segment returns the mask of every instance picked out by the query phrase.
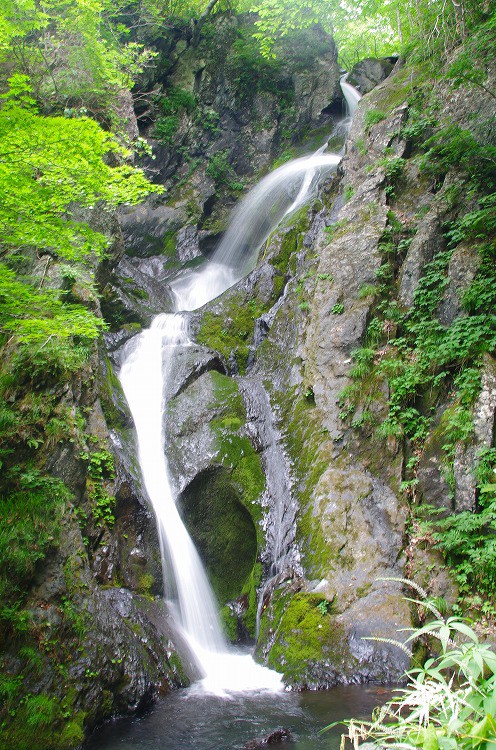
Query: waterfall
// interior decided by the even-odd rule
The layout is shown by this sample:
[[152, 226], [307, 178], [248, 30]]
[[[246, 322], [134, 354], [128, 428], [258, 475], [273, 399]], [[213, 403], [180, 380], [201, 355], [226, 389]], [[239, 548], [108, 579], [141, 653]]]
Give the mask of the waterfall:
[[[186, 315], [179, 312], [197, 309], [225, 291], [254, 267], [260, 248], [284, 217], [299, 208], [314, 195], [323, 176], [336, 169], [341, 159], [340, 155], [322, 153], [321, 149], [316, 154], [291, 161], [265, 177], [240, 203], [234, 213], [229, 227], [210, 261], [198, 271], [181, 275], [171, 284], [177, 313], [157, 315], [150, 327], [128, 342], [119, 376], [135, 424], [139, 461], [145, 488], [156, 516], [164, 570], [169, 562], [174, 579], [179, 607], [179, 625], [204, 676], [199, 688], [216, 692], [261, 689], [280, 690], [282, 686], [280, 675], [256, 664], [249, 655], [239, 655], [230, 651], [222, 633], [217, 613], [217, 605], [198, 554], [177, 510], [164, 449], [164, 400], [174, 354], [177, 347], [190, 345]], [[287, 545], [282, 539], [274, 553], [274, 564], [279, 563], [278, 559]], [[351, 109], [349, 88], [358, 95], [352, 87], [342, 81], [343, 92]], [[275, 440], [269, 434], [268, 443]]]
[[345, 98], [350, 117], [352, 117], [362, 96], [357, 89], [347, 82], [348, 72], [340, 78], [340, 84], [343, 94]]
[[200, 270], [182, 275], [172, 282], [171, 287], [177, 298], [176, 309], [189, 310], [197, 309], [219, 295], [248, 273], [255, 266], [260, 248], [284, 217], [298, 209], [316, 193], [318, 185], [323, 176], [335, 170], [341, 159], [340, 155], [318, 153], [313, 155], [292, 160], [270, 173], [241, 200], [238, 207], [234, 209], [228, 229], [211, 258]]

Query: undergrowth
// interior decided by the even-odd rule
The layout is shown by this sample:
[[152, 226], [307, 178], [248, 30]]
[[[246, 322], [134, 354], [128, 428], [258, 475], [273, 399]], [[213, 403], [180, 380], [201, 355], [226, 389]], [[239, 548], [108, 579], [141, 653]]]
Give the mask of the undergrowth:
[[[372, 313], [362, 347], [352, 353], [351, 383], [340, 395], [341, 418], [355, 428], [371, 431], [378, 439], [393, 440], [404, 447], [407, 460], [402, 488], [411, 505], [413, 515], [419, 517], [455, 574], [464, 608], [473, 607], [494, 614], [496, 551], [494, 540], [496, 500], [496, 447], [491, 444], [476, 457], [477, 488], [473, 508], [441, 518], [419, 503], [417, 471], [426, 442], [434, 433], [440, 442], [443, 471], [450, 487], [455, 489], [453, 468], [456, 455], [472, 444], [474, 437], [473, 410], [481, 390], [481, 376], [485, 363], [496, 351], [496, 145], [481, 139], [475, 127], [469, 130], [454, 122], [442, 123], [436, 96], [420, 86], [410, 94], [408, 118], [401, 130], [401, 136], [409, 141], [411, 154], [423, 178], [430, 180], [439, 215], [447, 217], [441, 226], [442, 240], [430, 262], [425, 265], [408, 309], [399, 303], [400, 269], [423, 214], [412, 220], [391, 211], [379, 248], [383, 259], [374, 285], [365, 291], [372, 296]], [[468, 252], [476, 259], [471, 279], [458, 299], [458, 308], [447, 317], [440, 314], [452, 281], [450, 273], [454, 258]], [[406, 159], [384, 158], [385, 188], [392, 210]], [[379, 419], [372, 406], [386, 381], [389, 389], [386, 418]], [[369, 120], [380, 121], [373, 110]], [[446, 497], [446, 507], [454, 501]]]
[[[381, 707], [374, 710], [371, 721], [354, 719], [343, 722], [347, 727], [347, 734], [342, 737], [342, 749], [350, 742], [355, 749], [364, 741], [378, 748], [394, 747], [408, 749], [421, 748], [425, 750], [489, 750], [496, 742], [496, 655], [489, 645], [480, 642], [478, 636], [466, 620], [454, 617], [445, 618], [429, 600], [425, 599], [414, 604], [427, 608], [435, 618], [413, 631], [406, 641], [412, 644], [423, 639], [430, 654], [423, 665], [412, 668], [406, 674], [407, 686], [396, 690], [396, 696]], [[337, 722], [325, 729], [336, 726]]]

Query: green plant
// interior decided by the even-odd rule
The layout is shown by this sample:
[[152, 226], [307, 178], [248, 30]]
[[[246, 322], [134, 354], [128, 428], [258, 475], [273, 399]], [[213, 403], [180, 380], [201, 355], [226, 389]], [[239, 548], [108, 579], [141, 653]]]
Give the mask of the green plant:
[[228, 159], [228, 153], [225, 149], [214, 154], [210, 159], [206, 169], [206, 173], [213, 181], [217, 189], [226, 188], [237, 191], [242, 190], [245, 186], [236, 179], [236, 174]]
[[368, 284], [363, 284], [360, 288], [358, 292], [358, 299], [364, 299], [371, 296], [375, 296], [377, 292], [377, 286], [366, 283]]
[[[488, 750], [496, 741], [496, 723], [493, 717], [496, 713], [496, 655], [489, 645], [480, 643], [476, 634], [467, 621], [454, 617], [444, 618], [435, 605], [425, 599], [414, 603], [431, 611], [436, 619], [414, 630], [407, 640], [409, 644], [426, 637], [432, 648], [436, 644], [437, 655], [427, 659], [424, 665], [415, 667], [406, 673], [407, 686], [397, 691], [398, 695], [373, 712], [372, 721], [350, 720], [345, 722], [349, 731], [343, 737], [342, 748], [349, 739], [356, 748], [360, 742], [366, 741], [376, 748], [392, 747], [408, 749], [419, 748], [423, 750]], [[336, 726], [336, 722], [325, 729]]]
[[343, 199], [345, 203], [349, 201], [354, 194], [355, 192], [354, 186], [348, 185], [344, 188], [343, 195]]
[[178, 130], [180, 122], [178, 115], [169, 115], [157, 118], [154, 128], [154, 134], [160, 142], [166, 145], [172, 145], [176, 134]]
[[386, 157], [381, 160], [380, 164], [384, 169], [386, 185], [385, 192], [388, 197], [394, 197], [397, 186], [401, 176], [403, 173], [405, 165], [405, 159], [398, 157]]
[[387, 117], [386, 113], [380, 110], [374, 109], [369, 109], [365, 114], [365, 118], [364, 122], [366, 130], [370, 130], [372, 126], [381, 122]]
[[344, 311], [344, 304], [342, 303], [337, 303], [335, 304], [334, 304], [331, 310], [331, 313], [335, 315], [341, 315]]
[[176, 134], [179, 128], [181, 115], [183, 113], [190, 113], [196, 108], [196, 97], [190, 92], [177, 87], [171, 87], [167, 92], [165, 96], [158, 99], [157, 104], [160, 114], [155, 123], [154, 130], [154, 134], [160, 141], [166, 145], [172, 145]]
[[115, 471], [113, 455], [108, 450], [102, 450], [91, 453], [84, 452], [80, 455], [83, 460], [88, 461], [88, 471], [87, 486], [88, 496], [92, 504], [92, 512], [93, 518], [96, 524], [104, 524], [112, 526], [114, 522], [113, 508], [115, 503], [115, 499], [108, 491], [105, 485], [107, 481], [112, 481], [115, 477]]
[[[6, 605], [10, 601], [14, 601], [18, 594], [35, 573], [36, 564], [45, 557], [50, 548], [56, 546], [60, 530], [63, 510], [71, 496], [69, 491], [61, 481], [44, 475], [36, 469], [11, 469], [9, 473], [11, 492], [0, 497], [0, 559], [1, 563], [0, 594]], [[6, 619], [11, 619], [7, 612], [8, 606], [3, 613]], [[16, 603], [13, 614], [15, 615]]]

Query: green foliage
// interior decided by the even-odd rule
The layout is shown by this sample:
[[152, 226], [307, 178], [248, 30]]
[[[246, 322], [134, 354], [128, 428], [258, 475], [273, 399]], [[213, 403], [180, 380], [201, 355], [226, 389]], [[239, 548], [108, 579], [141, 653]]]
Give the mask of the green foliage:
[[[42, 692], [35, 695], [29, 693], [21, 698], [18, 692], [19, 686], [14, 679], [9, 680], [15, 687], [15, 691], [7, 694], [7, 701], [3, 709], [7, 712], [3, 714], [2, 731], [0, 746], [1, 750], [14, 747], [18, 750], [29, 750], [35, 746], [38, 750], [71, 750], [82, 742], [84, 738], [83, 724], [86, 716], [83, 712], [77, 712], [74, 707], [74, 698], [71, 690], [62, 701]], [[3, 687], [0, 680], [0, 693]]]
[[352, 197], [354, 195], [355, 189], [350, 185], [349, 185], [344, 188], [343, 194], [343, 198], [345, 203], [349, 201]]
[[405, 164], [405, 159], [398, 157], [393, 157], [391, 158], [384, 158], [380, 163], [384, 170], [386, 183], [385, 192], [388, 197], [393, 198], [399, 181], [403, 173]]
[[228, 189], [236, 191], [241, 191], [244, 187], [243, 183], [239, 182], [234, 169], [230, 163], [227, 149], [214, 154], [210, 159], [206, 169], [206, 173], [213, 181], [217, 190], [222, 189]]
[[157, 118], [154, 127], [154, 136], [162, 143], [171, 146], [174, 142], [175, 136], [179, 128], [180, 120], [178, 115], [170, 115]]
[[[114, 206], [124, 202], [135, 203], [157, 188], [152, 187], [142, 172], [124, 163], [115, 166], [115, 159], [121, 160], [129, 154], [112, 136], [90, 118], [43, 117], [17, 93], [16, 87], [4, 96], [5, 102], [0, 111], [0, 187], [3, 197], [0, 209], [0, 240], [5, 252], [30, 247], [67, 259], [80, 259], [92, 253], [102, 255], [109, 241], [84, 223], [70, 218], [70, 207], [75, 204], [92, 209], [98, 201], [104, 201]], [[30, 93], [29, 83], [24, 84], [25, 97]], [[108, 156], [114, 156], [113, 167], [108, 162]]]
[[435, 135], [428, 139], [423, 146], [426, 152], [422, 164], [423, 172], [441, 181], [450, 170], [460, 171], [467, 176], [473, 188], [486, 194], [496, 191], [496, 147], [488, 144], [479, 142], [471, 131], [463, 129], [457, 124], [451, 124], [436, 131]]
[[120, 126], [116, 103], [119, 93], [132, 86], [133, 80], [153, 58], [154, 54], [136, 42], [125, 39], [128, 31], [110, 22], [112, 4], [91, 0], [58, 0], [40, 5], [34, 2], [19, 2], [15, 0], [4, 0], [0, 14], [0, 62], [3, 73], [0, 77], [0, 90], [5, 88], [5, 77], [15, 73], [30, 77], [33, 88], [33, 97], [44, 112], [65, 111], [69, 116], [89, 113], [109, 125]]
[[282, 61], [266, 57], [261, 53], [259, 45], [252, 35], [252, 29], [238, 29], [237, 38], [233, 43], [228, 52], [224, 67], [227, 78], [234, 84], [239, 103], [251, 102], [257, 93], [268, 92], [277, 96], [284, 106], [288, 106], [294, 101], [294, 91], [290, 80], [285, 76]]
[[366, 131], [370, 129], [373, 125], [377, 124], [386, 119], [386, 113], [380, 110], [372, 109], [366, 110], [364, 123]]
[[102, 525], [112, 526], [115, 520], [113, 510], [115, 503], [115, 497], [108, 492], [106, 485], [115, 479], [115, 471], [113, 454], [106, 450], [100, 450], [90, 453], [85, 452], [80, 455], [83, 460], [88, 461], [87, 474], [87, 488], [88, 496], [92, 504], [92, 513], [95, 524]]
[[70, 304], [64, 301], [64, 295], [58, 290], [38, 290], [27, 281], [22, 281], [10, 270], [0, 263], [0, 330], [10, 334], [14, 334], [21, 345], [14, 364], [15, 369], [23, 370], [33, 381], [37, 379], [37, 375], [53, 369], [56, 374], [65, 370], [70, 371], [77, 368], [77, 362], [84, 361], [77, 349], [63, 345], [62, 340], [74, 338], [81, 343], [96, 338], [105, 326], [104, 322], [82, 305]]
[[[372, 721], [353, 720], [347, 721], [348, 733], [343, 738], [343, 745], [349, 739], [356, 748], [363, 740], [378, 748], [392, 747], [417, 748], [424, 750], [475, 750], [488, 750], [496, 740], [496, 723], [493, 717], [496, 713], [496, 655], [489, 645], [480, 643], [476, 634], [466, 621], [452, 617], [443, 620], [439, 612], [433, 608], [439, 618], [413, 631], [407, 642], [412, 642], [420, 638], [428, 638], [430, 643], [435, 643], [438, 655], [427, 659], [423, 666], [412, 668], [406, 675], [408, 681], [406, 687], [397, 691], [398, 695], [373, 712]], [[416, 602], [429, 606], [429, 602]], [[327, 729], [337, 725], [332, 723]]]
[[177, 87], [171, 87], [167, 92], [165, 96], [159, 99], [157, 103], [158, 108], [161, 114], [157, 119], [154, 126], [154, 134], [158, 140], [166, 145], [172, 145], [180, 125], [181, 117], [184, 114], [191, 114], [195, 109], [197, 105], [195, 96], [190, 92]]
[[[62, 514], [71, 497], [70, 492], [61, 481], [44, 475], [38, 470], [31, 468], [9, 470], [8, 478], [11, 491], [3, 493], [0, 499], [0, 596], [4, 603], [14, 600], [28, 585], [35, 572], [37, 563], [45, 558], [48, 551], [56, 545], [59, 534]], [[10, 614], [4, 609], [0, 616], [10, 620]]]
[[431, 523], [433, 536], [454, 573], [462, 596], [469, 596], [474, 591], [493, 602], [496, 591], [496, 541], [493, 534], [496, 529], [496, 448], [485, 449], [479, 454], [476, 475], [478, 482], [478, 512], [464, 511]]

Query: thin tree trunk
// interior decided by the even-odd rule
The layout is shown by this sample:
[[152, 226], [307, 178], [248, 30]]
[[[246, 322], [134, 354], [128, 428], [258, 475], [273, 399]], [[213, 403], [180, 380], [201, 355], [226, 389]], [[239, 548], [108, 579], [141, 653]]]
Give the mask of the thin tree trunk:
[[396, 10], [397, 18], [397, 25], [399, 41], [401, 46], [403, 45], [403, 38], [400, 11], [398, 6]]
[[201, 32], [202, 28], [214, 7], [217, 4], [218, 0], [210, 0], [205, 10], [201, 15], [197, 22], [195, 23], [192, 36], [191, 44], [194, 49], [198, 45]]
[[455, 17], [456, 31], [460, 39], [464, 39], [466, 35], [465, 18], [463, 0], [452, 0], [454, 11]]

